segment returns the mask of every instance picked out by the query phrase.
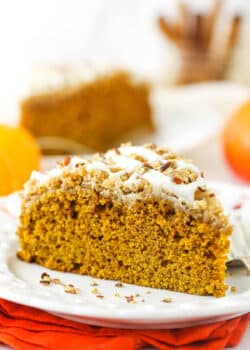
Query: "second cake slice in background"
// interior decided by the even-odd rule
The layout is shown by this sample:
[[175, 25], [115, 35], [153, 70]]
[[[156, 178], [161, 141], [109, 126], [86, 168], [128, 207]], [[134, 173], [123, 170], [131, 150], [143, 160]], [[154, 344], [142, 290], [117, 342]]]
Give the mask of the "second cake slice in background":
[[32, 132], [42, 143], [42, 148], [48, 151], [52, 149], [62, 153], [67, 149], [74, 153], [74, 145], [78, 144], [86, 147], [79, 147], [79, 152], [96, 150], [100, 151], [119, 144], [121, 140], [127, 140], [127, 135], [131, 132], [139, 130], [153, 131], [152, 113], [149, 98], [149, 86], [131, 73], [120, 70], [108, 70], [88, 64], [73, 65], [42, 67], [34, 72], [29, 94], [22, 100], [20, 114], [21, 124]]

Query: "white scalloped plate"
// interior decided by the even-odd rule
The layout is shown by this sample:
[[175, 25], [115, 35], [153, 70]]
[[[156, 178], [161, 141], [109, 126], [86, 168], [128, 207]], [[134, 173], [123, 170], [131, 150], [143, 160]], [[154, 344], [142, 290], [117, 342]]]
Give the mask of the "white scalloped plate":
[[[228, 286], [236, 286], [236, 292], [229, 291], [225, 297], [221, 298], [195, 296], [187, 294], [155, 289], [146, 288], [133, 285], [124, 284], [122, 288], [115, 287], [115, 281], [93, 279], [98, 283], [98, 289], [104, 299], [99, 299], [91, 291], [94, 287], [90, 285], [93, 278], [66, 273], [51, 271], [35, 264], [28, 264], [16, 259], [18, 244], [15, 232], [20, 201], [18, 195], [14, 194], [0, 201], [0, 297], [22, 304], [39, 308], [72, 320], [95, 325], [128, 328], [167, 328], [182, 327], [228, 319], [250, 311], [250, 278], [243, 269], [234, 269], [232, 275], [227, 278]], [[226, 185], [213, 185], [214, 188], [219, 189], [220, 195], [228, 211], [236, 203], [243, 198], [249, 206], [250, 200], [246, 199], [246, 193], [250, 194], [250, 189], [233, 187]], [[51, 277], [58, 278], [66, 284], [72, 284], [79, 289], [79, 293], [75, 295], [65, 293], [61, 285], [52, 285], [46, 286], [39, 283], [41, 273], [47, 271]], [[135, 299], [138, 303], [132, 304], [127, 302], [125, 296], [137, 295]], [[167, 303], [163, 302], [164, 298], [172, 298], [171, 302]], [[236, 211], [238, 218], [241, 210]], [[114, 295], [120, 293], [120, 297]]]

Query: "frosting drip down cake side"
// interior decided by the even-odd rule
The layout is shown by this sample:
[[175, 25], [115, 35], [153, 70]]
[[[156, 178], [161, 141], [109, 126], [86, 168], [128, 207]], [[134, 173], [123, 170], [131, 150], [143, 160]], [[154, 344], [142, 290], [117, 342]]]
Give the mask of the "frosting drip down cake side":
[[231, 228], [220, 204], [213, 193], [207, 187], [203, 175], [195, 165], [177, 156], [167, 149], [159, 148], [155, 145], [133, 146], [127, 144], [102, 154], [97, 154], [88, 160], [78, 157], [68, 157], [55, 168], [45, 174], [34, 172], [25, 186], [20, 225], [18, 231], [20, 246], [18, 256], [28, 262], [34, 262], [55, 270], [73, 272], [108, 279], [113, 279], [144, 286], [167, 289], [201, 295], [224, 296], [226, 289], [224, 282], [226, 268], [225, 264], [228, 251]]

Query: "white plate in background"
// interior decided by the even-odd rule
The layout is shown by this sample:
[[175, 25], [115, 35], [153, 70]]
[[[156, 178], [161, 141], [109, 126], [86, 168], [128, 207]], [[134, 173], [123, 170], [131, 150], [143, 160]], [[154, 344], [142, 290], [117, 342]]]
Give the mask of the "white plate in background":
[[250, 98], [250, 90], [248, 87], [227, 82], [213, 82], [209, 83], [194, 84], [187, 86], [171, 88], [158, 88], [153, 91], [152, 98], [152, 103], [154, 107], [157, 130], [155, 135], [150, 140], [160, 145], [166, 145], [178, 152], [185, 152], [198, 146], [210, 139], [220, 131], [225, 121], [238, 107], [242, 103]]

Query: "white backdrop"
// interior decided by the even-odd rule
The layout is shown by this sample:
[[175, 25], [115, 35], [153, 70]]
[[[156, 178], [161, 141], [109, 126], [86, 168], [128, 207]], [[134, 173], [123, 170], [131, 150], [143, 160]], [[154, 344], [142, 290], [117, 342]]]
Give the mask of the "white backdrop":
[[[15, 107], [12, 103], [13, 96], [18, 95], [22, 90], [29, 69], [32, 64], [70, 61], [89, 60], [106, 61], [135, 69], [157, 80], [165, 79], [167, 74], [169, 81], [174, 71], [173, 63], [177, 60], [174, 50], [169, 50], [170, 47], [160, 33], [155, 23], [155, 17], [160, 14], [173, 15], [176, 11], [176, 0], [52, 0], [7, 0], [0, 0], [0, 115], [12, 115]], [[249, 1], [243, 0], [225, 0], [226, 12], [239, 11], [249, 12]], [[212, 0], [188, 0], [197, 9], [211, 6]]]

